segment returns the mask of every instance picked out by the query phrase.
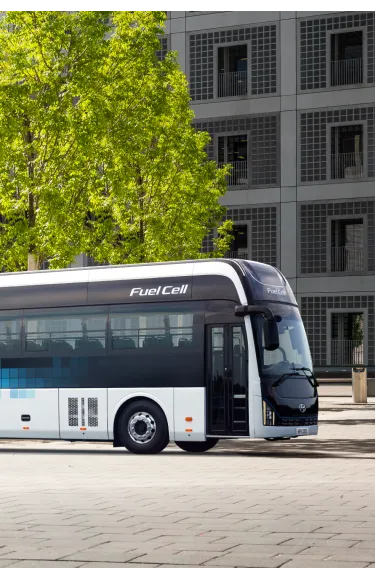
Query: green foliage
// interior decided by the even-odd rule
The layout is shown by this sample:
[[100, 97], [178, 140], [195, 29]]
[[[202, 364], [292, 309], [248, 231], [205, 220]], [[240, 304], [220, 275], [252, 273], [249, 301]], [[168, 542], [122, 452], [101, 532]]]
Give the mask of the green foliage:
[[231, 223], [221, 224], [223, 209], [218, 203], [225, 190], [225, 170], [218, 170], [216, 164], [207, 159], [205, 149], [209, 136], [193, 128], [186, 80], [173, 53], [160, 62], [155, 58], [164, 21], [164, 12], [39, 12], [7, 12], [0, 26], [0, 173], [0, 265], [9, 270], [25, 269], [30, 254], [39, 264], [49, 258], [52, 268], [66, 267], [80, 251], [92, 255], [99, 262], [121, 263], [172, 260], [199, 257], [202, 240], [209, 230], [219, 226], [214, 255], [220, 256], [229, 246]]
[[352, 338], [355, 342], [355, 346], [358, 347], [362, 345], [363, 343], [364, 336], [363, 325], [363, 314], [354, 314], [352, 318], [352, 328], [351, 332]]

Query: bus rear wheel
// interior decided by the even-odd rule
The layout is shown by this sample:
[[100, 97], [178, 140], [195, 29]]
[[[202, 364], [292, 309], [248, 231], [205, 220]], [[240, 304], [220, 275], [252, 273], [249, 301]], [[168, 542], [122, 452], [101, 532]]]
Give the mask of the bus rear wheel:
[[123, 445], [129, 451], [136, 454], [153, 454], [161, 452], [169, 442], [169, 434], [167, 421], [163, 412], [159, 406], [152, 402], [147, 400], [139, 400], [131, 403], [126, 407], [119, 418], [118, 429], [120, 445]]
[[213, 438], [202, 442], [193, 442], [195, 441], [189, 442], [175, 442], [178, 447], [183, 450], [187, 452], [196, 453], [201, 453], [209, 450], [216, 446], [219, 440]]

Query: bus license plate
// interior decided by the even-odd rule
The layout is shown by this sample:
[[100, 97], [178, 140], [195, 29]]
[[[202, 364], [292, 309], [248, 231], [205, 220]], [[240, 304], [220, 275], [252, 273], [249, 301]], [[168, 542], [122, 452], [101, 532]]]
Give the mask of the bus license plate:
[[308, 435], [309, 431], [308, 427], [300, 427], [296, 429], [296, 432], [297, 436], [304, 436]]

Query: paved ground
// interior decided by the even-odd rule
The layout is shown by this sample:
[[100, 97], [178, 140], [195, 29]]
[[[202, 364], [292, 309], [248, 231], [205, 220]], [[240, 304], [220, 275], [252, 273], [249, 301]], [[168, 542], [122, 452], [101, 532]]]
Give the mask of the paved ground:
[[102, 444], [32, 443], [0, 443], [0, 566], [60, 568], [91, 567], [96, 568], [128, 566], [134, 568], [165, 566], [206, 566], [262, 568], [343, 568], [375, 568], [375, 398], [366, 406], [352, 406], [350, 398], [322, 398], [320, 436], [281, 443], [258, 442], [225, 442], [215, 450], [200, 456], [187, 455], [172, 446], [161, 455], [138, 457]]

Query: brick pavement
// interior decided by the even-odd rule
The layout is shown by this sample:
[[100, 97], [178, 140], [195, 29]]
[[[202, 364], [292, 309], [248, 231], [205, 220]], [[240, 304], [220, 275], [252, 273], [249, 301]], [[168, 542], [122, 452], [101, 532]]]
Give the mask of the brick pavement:
[[207, 454], [195, 456], [186, 454], [171, 446], [162, 455], [138, 457], [104, 444], [73, 444], [54, 442], [4, 442], [0, 444], [0, 567], [29, 568], [129, 567], [138, 568], [205, 566], [256, 568], [375, 568], [375, 400], [364, 406], [352, 405], [350, 400], [325, 397], [322, 401], [320, 437], [280, 442], [225, 442]]

